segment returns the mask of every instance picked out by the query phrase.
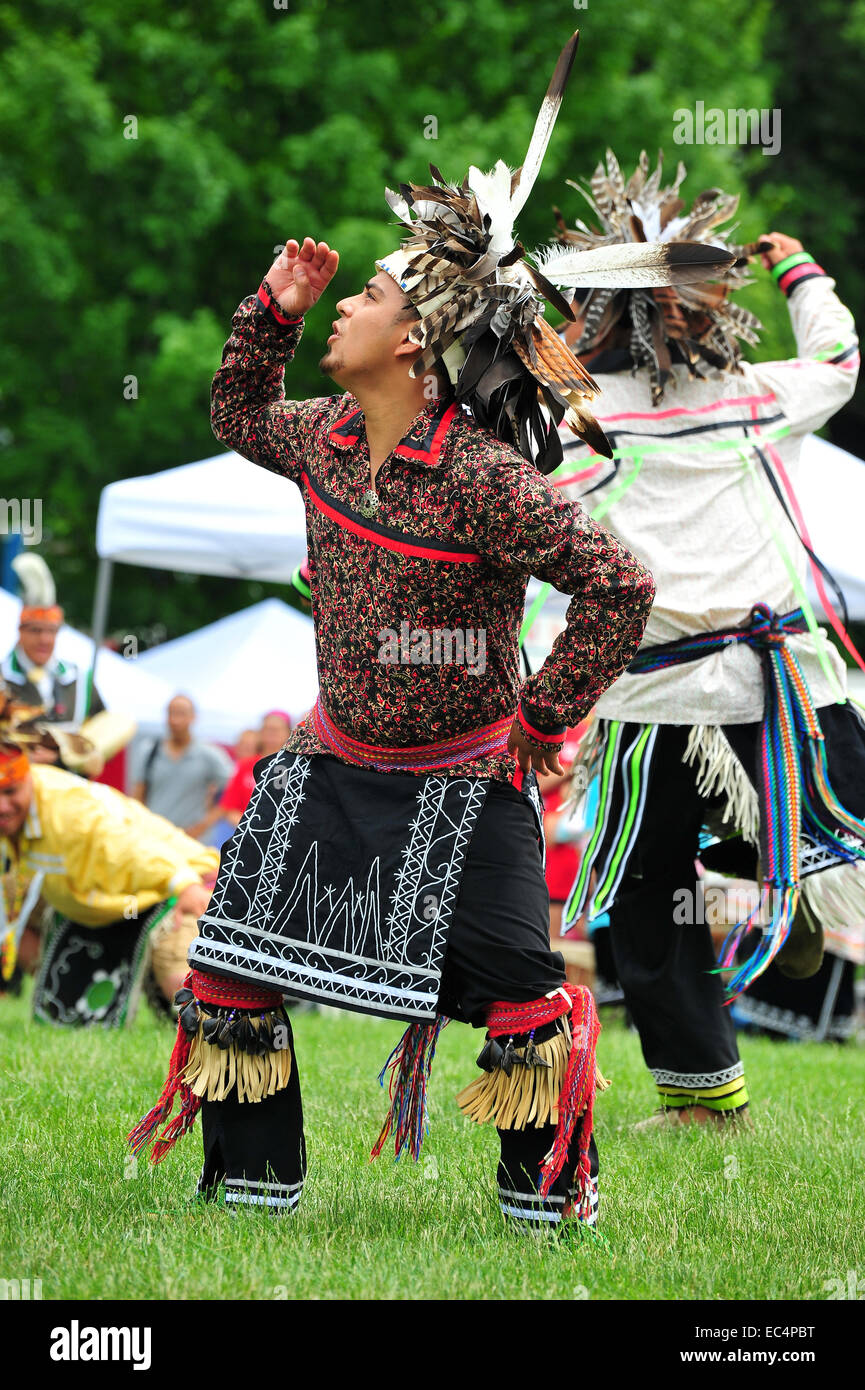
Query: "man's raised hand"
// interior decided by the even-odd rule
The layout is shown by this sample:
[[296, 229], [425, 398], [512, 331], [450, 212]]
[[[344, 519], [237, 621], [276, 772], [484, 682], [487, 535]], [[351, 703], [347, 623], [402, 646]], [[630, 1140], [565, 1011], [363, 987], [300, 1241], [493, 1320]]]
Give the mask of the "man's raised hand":
[[773, 266], [790, 255], [802, 251], [803, 247], [801, 242], [784, 234], [777, 232], [761, 235], [759, 240], [772, 242], [774, 250], [761, 254], [760, 258], [765, 270], [771, 270]]
[[300, 245], [296, 240], [289, 240], [265, 277], [281, 309], [289, 317], [301, 317], [314, 305], [336, 272], [339, 261], [338, 251], [331, 250], [325, 242], [316, 242], [307, 236]]

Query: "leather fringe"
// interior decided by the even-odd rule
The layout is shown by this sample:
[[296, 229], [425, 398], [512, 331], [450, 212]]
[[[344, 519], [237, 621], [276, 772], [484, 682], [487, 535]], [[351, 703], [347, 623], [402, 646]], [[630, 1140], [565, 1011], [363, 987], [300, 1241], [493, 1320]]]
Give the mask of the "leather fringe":
[[[203, 1035], [204, 1017], [191, 1041], [189, 1059], [182, 1078], [194, 1095], [209, 1101], [222, 1101], [236, 1088], [239, 1102], [258, 1102], [287, 1087], [291, 1074], [291, 1050], [287, 1047], [257, 1055], [239, 1049], [235, 1043], [224, 1049], [206, 1041]], [[250, 1021], [253, 1031], [257, 1033], [260, 1027], [259, 1017], [252, 1017]]]
[[[566, 1019], [564, 1030], [545, 1042], [536, 1046], [536, 1051], [550, 1066], [526, 1066], [517, 1062], [509, 1076], [499, 1067], [479, 1077], [457, 1095], [456, 1102], [467, 1118], [478, 1123], [493, 1122], [499, 1129], [525, 1129], [529, 1124], [538, 1127], [559, 1122], [559, 1102], [571, 1049], [571, 1029]], [[604, 1090], [610, 1084], [597, 1073], [597, 1089]], [[523, 1058], [526, 1048], [516, 1048], [516, 1057]]]
[[860, 863], [842, 863], [804, 877], [801, 883], [802, 899], [812, 918], [821, 925], [826, 936], [826, 949], [857, 964], [865, 964], [865, 867]]
[[760, 816], [758, 794], [720, 726], [695, 725], [691, 727], [683, 762], [697, 769], [697, 791], [703, 796], [721, 795], [726, 799], [721, 819], [724, 823], [730, 822], [750, 845], [759, 845]]

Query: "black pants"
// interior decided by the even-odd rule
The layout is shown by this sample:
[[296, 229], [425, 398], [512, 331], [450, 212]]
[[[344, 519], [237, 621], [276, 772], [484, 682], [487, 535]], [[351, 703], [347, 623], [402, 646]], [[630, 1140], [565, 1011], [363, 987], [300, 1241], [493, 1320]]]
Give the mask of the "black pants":
[[[696, 769], [682, 762], [690, 729], [683, 726], [659, 725], [648, 780], [645, 805], [637, 838], [610, 914], [610, 938], [617, 971], [630, 1012], [639, 1031], [643, 1053], [666, 1106], [701, 1104], [720, 1111], [741, 1108], [747, 1101], [743, 1069], [739, 1058], [732, 1010], [724, 1005], [709, 927], [694, 921], [677, 924], [674, 895], [684, 890], [698, 900], [694, 862], [699, 852], [699, 831], [708, 814], [723, 803], [698, 794]], [[825, 738], [829, 777], [836, 794], [849, 811], [861, 817], [865, 811], [865, 726], [855, 707], [848, 705], [823, 707], [818, 711]], [[757, 876], [757, 851], [737, 836], [699, 854], [705, 866], [750, 879]], [[756, 786], [760, 724], [725, 725], [723, 731], [752, 783]], [[779, 974], [771, 967], [751, 985], [743, 999], [772, 1005]], [[809, 981], [783, 981], [785, 1007], [794, 1009], [797, 996], [807, 1013]], [[641, 726], [623, 723], [623, 747]]]
[[[513, 786], [493, 782], [468, 847], [448, 943], [439, 1004], [441, 1013], [479, 1028], [484, 1025], [486, 1008], [496, 1001], [516, 1003], [539, 999], [566, 981], [562, 956], [550, 951], [548, 898], [535, 816], [524, 797]], [[198, 1191], [214, 1197], [221, 1182], [225, 1182], [227, 1202], [249, 1202], [278, 1212], [293, 1209], [298, 1203], [307, 1167], [297, 1056], [292, 1038], [293, 1073], [287, 1089], [256, 1104], [239, 1103], [234, 1095], [221, 1102], [202, 1102], [205, 1161]], [[497, 1173], [499, 1204], [506, 1218], [537, 1228], [558, 1224], [572, 1199], [577, 1156], [575, 1139], [561, 1174], [545, 1202], [537, 1194], [538, 1170], [553, 1141], [554, 1125], [522, 1130], [498, 1130], [501, 1150]], [[590, 1152], [594, 1188], [590, 1224], [596, 1220], [598, 1156], [593, 1142]]]
[[[723, 985], [715, 971], [716, 963], [709, 925], [694, 920], [699, 913], [676, 912], [676, 903], [699, 902], [695, 863], [707, 802], [696, 790], [697, 772], [683, 761], [689, 729], [659, 725], [639, 832], [610, 914], [610, 941], [617, 975], [639, 1034], [644, 1058], [666, 1107], [699, 1104], [721, 1111], [744, 1107], [747, 1097], [733, 1020], [723, 1002]], [[638, 726], [624, 725], [626, 735]]]

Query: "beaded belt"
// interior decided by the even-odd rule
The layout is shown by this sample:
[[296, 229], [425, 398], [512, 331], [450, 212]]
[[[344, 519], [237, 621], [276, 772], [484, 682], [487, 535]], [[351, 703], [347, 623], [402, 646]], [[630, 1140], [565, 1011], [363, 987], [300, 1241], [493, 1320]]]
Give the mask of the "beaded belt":
[[319, 695], [312, 712], [313, 729], [322, 743], [343, 760], [354, 765], [384, 771], [408, 770], [418, 772], [439, 770], [481, 757], [496, 754], [506, 756], [509, 735], [513, 720], [511, 716], [449, 739], [410, 747], [382, 747], [365, 743], [352, 738], [337, 727], [325, 709]]

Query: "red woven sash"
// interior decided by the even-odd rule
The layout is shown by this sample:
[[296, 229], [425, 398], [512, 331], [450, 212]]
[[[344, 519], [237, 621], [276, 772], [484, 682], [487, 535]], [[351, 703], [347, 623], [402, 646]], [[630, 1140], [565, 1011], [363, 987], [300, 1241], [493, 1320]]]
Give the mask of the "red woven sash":
[[312, 712], [313, 727], [318, 738], [341, 759], [356, 766], [362, 766], [381, 771], [433, 771], [488, 755], [507, 755], [508, 738], [513, 721], [511, 716], [456, 737], [427, 744], [403, 748], [376, 746], [356, 740], [337, 728], [319, 697]]
[[278, 1007], [282, 1002], [282, 993], [246, 982], [224, 978], [193, 969], [191, 982], [189, 986], [198, 1001], [223, 1007], [253, 1009], [259, 1008], [270, 1009]]

